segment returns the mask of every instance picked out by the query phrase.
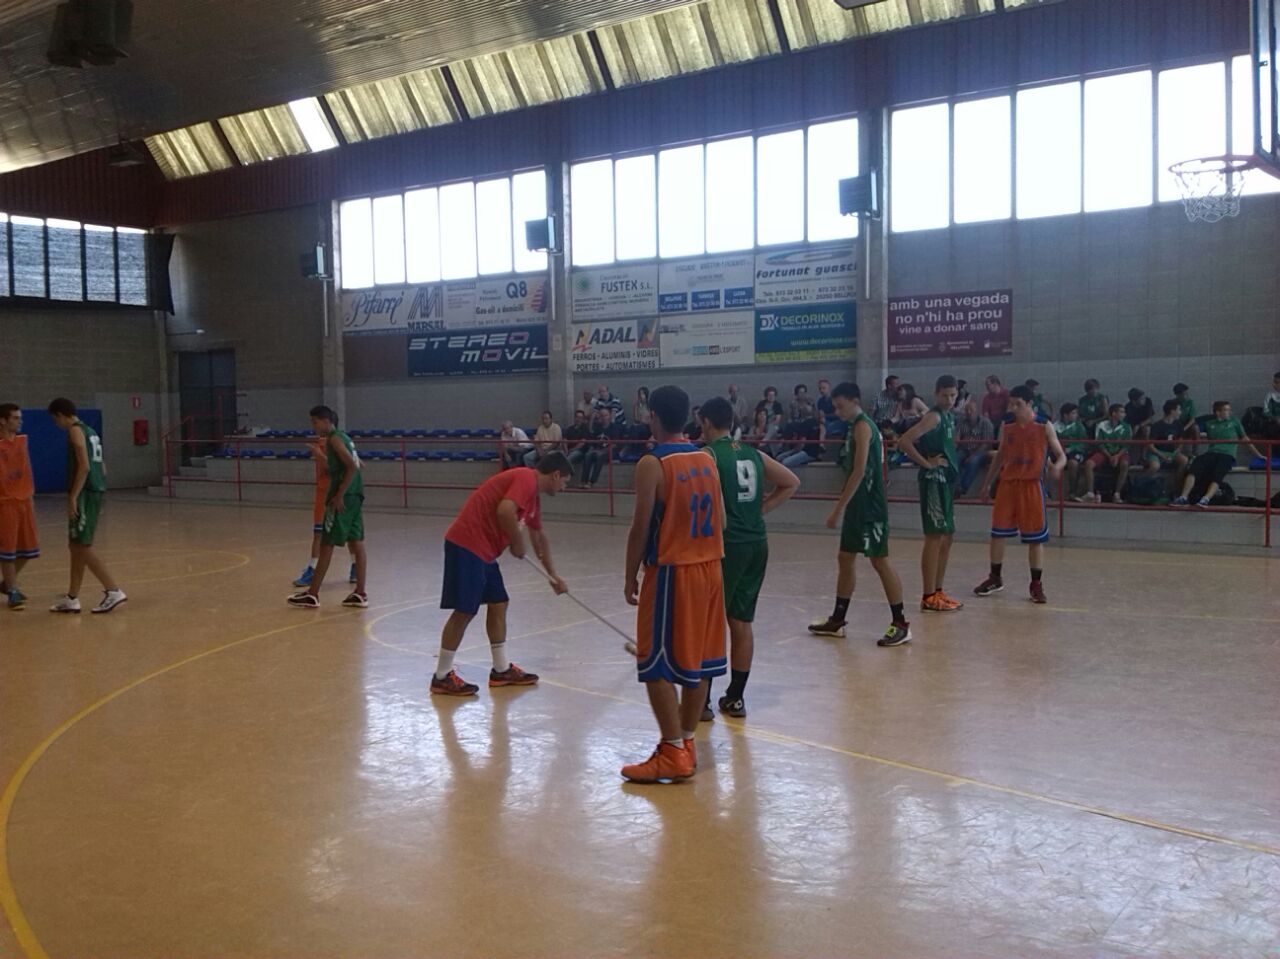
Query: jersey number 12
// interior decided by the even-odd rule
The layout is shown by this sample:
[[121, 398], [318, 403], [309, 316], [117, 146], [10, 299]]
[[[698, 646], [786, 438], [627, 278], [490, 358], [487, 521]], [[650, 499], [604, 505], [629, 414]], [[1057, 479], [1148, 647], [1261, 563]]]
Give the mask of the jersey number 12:
[[[694, 493], [691, 498], [690, 508], [691, 512], [691, 538], [712, 537], [715, 532], [712, 520], [712, 514], [714, 502], [711, 493], [698, 494]], [[700, 524], [699, 520], [699, 512], [703, 516]]]

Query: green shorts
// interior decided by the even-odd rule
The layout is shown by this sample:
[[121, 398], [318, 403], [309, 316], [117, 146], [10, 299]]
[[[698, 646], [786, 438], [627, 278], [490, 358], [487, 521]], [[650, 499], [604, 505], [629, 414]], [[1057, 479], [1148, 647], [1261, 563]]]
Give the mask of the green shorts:
[[321, 537], [321, 542], [326, 545], [341, 546], [354, 541], [363, 541], [364, 537], [362, 510], [364, 497], [360, 494], [349, 494], [344, 497], [344, 510], [340, 513], [334, 511], [332, 507], [326, 506]]
[[878, 504], [862, 501], [855, 497], [849, 504], [845, 512], [841, 534], [840, 551], [846, 553], [861, 553], [870, 558], [888, 556], [889, 529], [886, 504]]
[[71, 544], [92, 547], [102, 508], [103, 492], [84, 489], [77, 498], [78, 514], [77, 518], [69, 521], [69, 540]]
[[753, 622], [758, 598], [764, 582], [768, 559], [768, 545], [766, 540], [752, 543], [726, 543], [722, 569], [726, 613], [728, 618], [747, 623]]
[[953, 500], [953, 487], [949, 482], [933, 478], [925, 471], [921, 471], [918, 477], [919, 502], [923, 531], [925, 535], [949, 535], [954, 533], [955, 527]]

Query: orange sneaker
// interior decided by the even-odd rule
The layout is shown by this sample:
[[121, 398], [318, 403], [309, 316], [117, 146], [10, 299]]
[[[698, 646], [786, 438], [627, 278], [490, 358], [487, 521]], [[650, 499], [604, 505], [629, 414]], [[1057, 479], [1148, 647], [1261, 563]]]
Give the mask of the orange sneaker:
[[692, 757], [694, 770], [696, 770], [698, 765], [695, 741], [692, 739], [683, 739], [684, 747]]
[[437, 678], [433, 674], [430, 685], [430, 693], [439, 695], [462, 696], [472, 696], [478, 692], [478, 686], [465, 681], [452, 669], [444, 678]]
[[935, 594], [945, 606], [947, 611], [954, 611], [963, 608], [964, 604], [945, 593], [941, 588]]
[[625, 779], [637, 783], [677, 782], [693, 777], [695, 770], [695, 757], [685, 745], [677, 746], [662, 741], [647, 761], [622, 767], [621, 774]]
[[512, 662], [505, 671], [500, 672], [491, 669], [488, 684], [491, 687], [532, 685], [538, 682], [539, 676], [525, 671]]
[[921, 600], [921, 611], [938, 612], [945, 612], [950, 610], [943, 599], [943, 595], [939, 590]]

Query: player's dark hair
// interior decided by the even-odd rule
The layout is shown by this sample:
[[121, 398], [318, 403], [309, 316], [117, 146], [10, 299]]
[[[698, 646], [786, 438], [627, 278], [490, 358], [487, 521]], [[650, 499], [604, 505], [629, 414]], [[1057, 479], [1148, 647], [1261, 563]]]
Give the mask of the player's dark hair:
[[551, 410], [543, 410], [542, 413], [550, 417], [554, 420], [554, 415]]
[[77, 410], [75, 405], [69, 399], [62, 397], [53, 399], [48, 405], [47, 412], [51, 415], [60, 415], [68, 417], [73, 417], [77, 415]]
[[309, 412], [309, 417], [314, 418], [327, 419], [336, 426], [338, 420], [337, 415], [330, 407], [323, 405], [319, 405], [312, 408]]
[[1060, 417], [1064, 418], [1071, 413], [1078, 411], [1078, 405], [1073, 402], [1064, 402], [1060, 408], [1059, 413]]
[[1116, 412], [1124, 413], [1124, 407], [1122, 404], [1114, 403], [1108, 407], [1108, 413], [1109, 415]]
[[666, 433], [679, 434], [688, 420], [690, 405], [688, 394], [682, 389], [673, 385], [664, 385], [654, 390], [650, 396], [650, 410]]
[[1025, 385], [1019, 385], [1012, 388], [1009, 392], [1010, 397], [1018, 399], [1029, 404], [1033, 402], [1034, 396], [1032, 390]]
[[947, 374], [943, 374], [938, 377], [935, 382], [935, 393], [944, 389], [958, 388], [957, 380], [954, 376]]
[[884, 384], [886, 389], [892, 388], [891, 384], [896, 383], [900, 378], [896, 375], [891, 375], [886, 376]]
[[542, 457], [536, 468], [539, 473], [546, 474], [559, 473], [564, 476], [572, 476], [573, 468], [565, 454], [557, 450]]
[[734, 420], [734, 411], [728, 400], [722, 397], [715, 397], [704, 402], [701, 407], [701, 417], [717, 430], [727, 430], [731, 428]]
[[1280, 371], [1278, 371], [1273, 374], [1273, 379], [1280, 379]]
[[1090, 378], [1085, 381], [1084, 388], [1086, 392], [1091, 388], [1100, 388], [1100, 384], [1098, 380]]
[[834, 387], [831, 394], [833, 399], [842, 398], [849, 400], [856, 400], [860, 401], [861, 397], [860, 388], [855, 382], [849, 381], [844, 381]]
[[778, 392], [777, 388], [773, 386], [767, 386], [764, 390], [764, 396], [771, 392], [775, 394], [775, 397]]
[[1136, 403], [1141, 397], [1145, 395], [1141, 389], [1134, 387], [1129, 390], [1127, 395], [1129, 400]]
[[20, 407], [16, 404], [8, 403], [0, 404], [0, 419], [6, 419], [16, 412], [20, 412]]
[[1025, 381], [1025, 385], [1033, 390], [1040, 386], [1040, 382], [1034, 379], [1029, 379]]
[[1165, 400], [1163, 407], [1163, 412], [1167, 415], [1180, 409], [1180, 404], [1176, 399]]
[[807, 392], [807, 384], [797, 384], [793, 390], [793, 396], [798, 395], [801, 390], [805, 390]]
[[1189, 385], [1180, 382], [1175, 384], [1173, 387], [1173, 391], [1175, 395], [1181, 394], [1189, 391]]
[[1220, 400], [1213, 403], [1213, 412], [1216, 413], [1220, 411], [1224, 408], [1230, 406], [1230, 401]]

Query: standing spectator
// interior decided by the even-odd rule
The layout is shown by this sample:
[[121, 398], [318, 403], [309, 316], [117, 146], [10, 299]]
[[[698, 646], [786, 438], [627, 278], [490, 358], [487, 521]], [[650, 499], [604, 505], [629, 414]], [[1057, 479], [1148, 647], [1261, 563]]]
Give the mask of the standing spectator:
[[532, 468], [543, 458], [552, 452], [561, 451], [563, 446], [563, 439], [561, 427], [555, 423], [552, 411], [544, 410], [541, 415], [541, 420], [534, 437], [534, 448], [525, 454], [523, 461], [525, 466]]
[[1189, 394], [1189, 385], [1180, 382], [1173, 386], [1174, 398], [1179, 402], [1179, 421], [1185, 430], [1195, 420], [1197, 413], [1195, 401]]
[[982, 399], [981, 411], [983, 416], [990, 420], [997, 430], [1004, 421], [1009, 406], [1010, 394], [1003, 386], [999, 376], [989, 375], [984, 380], [986, 392]]
[[970, 392], [967, 388], [967, 381], [963, 379], [957, 379], [957, 404], [956, 408], [962, 410], [970, 398]]
[[1145, 394], [1141, 389], [1135, 387], [1128, 390], [1128, 402], [1125, 406], [1124, 411], [1125, 422], [1129, 425], [1135, 438], [1145, 438], [1148, 428], [1155, 419], [1155, 413], [1152, 401]]
[[1110, 405], [1108, 397], [1101, 393], [1099, 381], [1091, 378], [1085, 381], [1084, 386], [1085, 393], [1078, 401], [1079, 416], [1084, 423], [1086, 431], [1091, 438], [1095, 435], [1097, 424], [1107, 418]]
[[647, 387], [642, 386], [637, 389], [636, 398], [633, 406], [632, 423], [648, 427], [650, 419], [649, 396], [649, 391]]
[[1054, 425], [1066, 457], [1066, 497], [1073, 501], [1080, 501], [1082, 492], [1079, 488], [1080, 468], [1088, 454], [1087, 446], [1083, 441], [1088, 437], [1083, 423], [1079, 419], [1078, 407], [1076, 403], [1067, 402], [1062, 405], [1059, 421]]
[[827, 379], [820, 379], [818, 382], [818, 389], [819, 395], [815, 403], [818, 414], [824, 420], [835, 416], [834, 404], [830, 395], [831, 385]]
[[1216, 401], [1213, 405], [1213, 417], [1204, 424], [1202, 434], [1215, 441], [1208, 446], [1208, 450], [1193, 460], [1188, 474], [1184, 480], [1180, 495], [1174, 499], [1172, 505], [1183, 506], [1188, 505], [1188, 496], [1195, 490], [1202, 492], [1196, 504], [1203, 508], [1208, 507], [1217, 493], [1224, 478], [1235, 467], [1238, 448], [1242, 441], [1256, 457], [1262, 455], [1248, 440], [1245, 430], [1239, 420], [1232, 416], [1231, 405], [1226, 401]]
[[769, 456], [775, 456], [777, 449], [776, 445], [773, 441], [778, 437], [778, 426], [765, 408], [761, 407], [755, 411], [753, 423], [750, 428], [744, 435], [744, 440], [756, 447]]
[[606, 385], [600, 384], [597, 390], [597, 395], [593, 405], [595, 412], [603, 409], [609, 412], [612, 422], [625, 426], [627, 422], [626, 414], [623, 409], [622, 401], [612, 394]]
[[961, 416], [956, 420], [956, 434], [960, 472], [957, 484], [958, 495], [965, 495], [990, 459], [990, 452], [995, 442], [995, 429], [991, 421], [980, 415], [978, 401], [971, 396], [964, 405]]
[[701, 437], [701, 427], [700, 420], [701, 406], [694, 406], [691, 411], [691, 417], [690, 422], [685, 425], [684, 430], [685, 437], [692, 442], [697, 442]]
[[887, 420], [892, 420], [898, 400], [899, 377], [890, 374], [884, 381], [885, 388], [877, 394], [872, 406], [871, 417], [877, 424]]
[[500, 438], [504, 464], [507, 468], [522, 465], [525, 455], [533, 449], [526, 432], [522, 429], [513, 425], [512, 421], [508, 420], [502, 423]]
[[1100, 444], [1086, 460], [1084, 466], [1085, 501], [1091, 501], [1095, 498], [1094, 485], [1094, 470], [1100, 466], [1107, 466], [1115, 472], [1115, 481], [1112, 497], [1112, 502], [1119, 503], [1130, 465], [1129, 447], [1125, 441], [1133, 439], [1133, 431], [1123, 417], [1124, 407], [1119, 404], [1112, 404], [1108, 411], [1108, 419], [1097, 423], [1096, 437]]
[[788, 420], [793, 423], [805, 421], [816, 418], [817, 414], [815, 406], [808, 396], [807, 391], [807, 385], [799, 384], [793, 389], [793, 400], [790, 405]]
[[747, 430], [752, 422], [752, 411], [749, 403], [746, 398], [741, 395], [736, 384], [731, 384], [728, 388], [728, 399], [733, 409], [734, 415], [734, 430]]
[[1178, 441], [1185, 429], [1180, 421], [1180, 406], [1177, 399], [1166, 400], [1163, 406], [1163, 417], [1152, 424], [1148, 432], [1148, 438], [1152, 441], [1146, 448], [1144, 459], [1144, 470], [1148, 473], [1155, 473], [1163, 469], [1170, 468], [1175, 469], [1175, 488], [1180, 488], [1188, 461]]
[[1280, 439], [1280, 370], [1273, 375], [1272, 389], [1265, 395], [1263, 406], [1263, 431], [1265, 439]]
[[611, 418], [610, 409], [602, 407], [597, 410], [591, 429], [591, 438], [588, 442], [583, 473], [583, 487], [589, 489], [597, 483], [605, 465], [614, 453], [609, 441], [622, 437], [624, 428]]
[[1033, 396], [1032, 406], [1037, 416], [1047, 421], [1051, 421], [1053, 417], [1053, 405], [1043, 395], [1040, 391], [1040, 382], [1034, 379], [1028, 379], [1025, 384], [1032, 392]]
[[928, 406], [916, 393], [912, 384], [899, 384], [897, 391], [897, 400], [892, 415], [892, 421], [895, 432], [900, 435], [906, 431], [928, 412]]
[[778, 391], [775, 387], [769, 386], [764, 389], [764, 397], [756, 406], [757, 411], [764, 409], [768, 412], [771, 422], [780, 427], [784, 413], [783, 405], [777, 400]]
[[564, 436], [566, 443], [567, 458], [572, 468], [576, 470], [584, 463], [587, 453], [587, 441], [590, 436], [590, 430], [588, 418], [581, 409], [575, 411], [573, 424], [564, 431]]
[[576, 407], [576, 411], [582, 412], [586, 417], [588, 422], [592, 419], [594, 412], [594, 403], [592, 394], [590, 390], [583, 390], [581, 400]]

